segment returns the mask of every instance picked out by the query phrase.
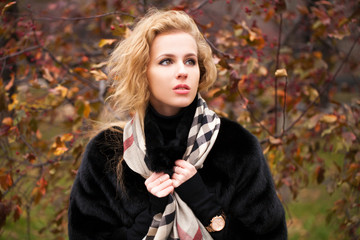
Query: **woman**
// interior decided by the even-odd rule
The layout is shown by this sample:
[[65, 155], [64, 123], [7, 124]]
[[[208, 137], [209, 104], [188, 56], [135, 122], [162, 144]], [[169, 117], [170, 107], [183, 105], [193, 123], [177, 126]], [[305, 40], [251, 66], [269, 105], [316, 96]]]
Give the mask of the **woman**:
[[287, 239], [287, 233], [284, 210], [276, 194], [272, 179], [257, 139], [237, 123], [219, 117], [209, 109], [199, 93], [212, 85], [216, 77], [216, 69], [213, 62], [211, 50], [192, 19], [183, 12], [177, 11], [162, 12], [153, 10], [138, 22], [131, 35], [116, 47], [108, 61], [109, 75], [113, 80], [114, 94], [109, 98], [118, 112], [131, 111], [136, 113], [124, 128], [114, 127], [101, 132], [89, 142], [71, 192], [69, 211], [69, 239], [283, 239]]

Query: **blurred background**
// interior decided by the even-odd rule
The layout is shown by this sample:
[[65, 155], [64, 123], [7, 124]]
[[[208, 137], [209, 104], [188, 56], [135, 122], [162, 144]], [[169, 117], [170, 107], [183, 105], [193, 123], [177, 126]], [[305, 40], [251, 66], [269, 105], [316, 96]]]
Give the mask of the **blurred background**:
[[[360, 239], [360, 40], [360, 2], [356, 0], [311, 1], [307, 0], [247, 0], [148, 0], [131, 1], [123, 0], [27, 0], [13, 1], [1, 0], [0, 5], [1, 16], [0, 33], [0, 239], [67, 239], [67, 213], [69, 193], [81, 160], [81, 155], [94, 129], [92, 123], [101, 121], [104, 111], [113, 112], [105, 99], [112, 91], [108, 84], [105, 61], [118, 42], [130, 35], [134, 22], [151, 8], [183, 10], [193, 17], [212, 48], [218, 71], [218, 78], [213, 88], [202, 94], [218, 114], [237, 121], [257, 136], [262, 145], [280, 198], [286, 208], [289, 239]], [[125, 120], [127, 116], [113, 116]]]

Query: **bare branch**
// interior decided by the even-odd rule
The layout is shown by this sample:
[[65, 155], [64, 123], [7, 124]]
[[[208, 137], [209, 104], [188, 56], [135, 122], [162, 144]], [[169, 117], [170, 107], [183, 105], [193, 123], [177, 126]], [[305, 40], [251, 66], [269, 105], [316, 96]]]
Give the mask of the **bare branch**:
[[286, 114], [285, 116], [286, 112], [286, 105], [287, 93], [287, 89], [288, 79], [286, 76], [285, 78], [286, 82], [285, 80], [284, 92], [284, 96], [283, 111], [283, 119], [282, 130], [282, 134], [280, 135], [283, 135], [285, 131], [285, 126], [286, 116], [285, 118]]
[[0, 61], [6, 60], [6, 59], [20, 55], [30, 51], [32, 51], [36, 49], [41, 48], [41, 46], [39, 45], [34, 45], [36, 46], [32, 46], [17, 52], [6, 56], [0, 58]]
[[[265, 127], [255, 116], [252, 110], [249, 106], [250, 105], [246, 104], [246, 108], [247, 110], [250, 114], [252, 119], [254, 119], [255, 122], [259, 124], [261, 128], [267, 132], [270, 136], [274, 136], [273, 135], [270, 131], [270, 130]], [[239, 95], [242, 99], [245, 99], [242, 94], [240, 90], [237, 87], [237, 91]]]
[[[279, 60], [281, 44], [282, 27], [283, 17], [281, 12], [280, 14], [280, 19], [278, 37], [278, 42], [276, 58], [276, 65], [275, 69], [277, 70], [279, 67]], [[275, 134], [277, 134], [277, 122], [278, 104], [278, 103], [277, 85], [278, 85], [277, 77], [275, 77], [275, 100], [275, 108], [274, 112], [275, 120]]]
[[6, 65], [6, 59], [4, 59], [3, 62], [1, 70], [0, 76], [4, 76], [3, 75]]
[[85, 17], [52, 17], [48, 16], [40, 17], [35, 17], [32, 19], [39, 21], [73, 21], [90, 20], [100, 18], [112, 15], [120, 15], [136, 18], [136, 16], [130, 14], [125, 12], [117, 11], [113, 11], [115, 12], [111, 12], [97, 15]]
[[11, 189], [15, 187], [25, 175], [20, 175], [7, 190], [3, 192], [2, 196], [5, 197], [11, 190]]
[[360, 39], [360, 35], [358, 35], [354, 41], [351, 47], [343, 61], [342, 61], [340, 65], [333, 76], [332, 76], [331, 80], [327, 82], [319, 93], [318, 95], [307, 107], [298, 118], [294, 120], [284, 132], [285, 133], [287, 132], [297, 124], [305, 115], [310, 109], [318, 100], [323, 93], [324, 93], [327, 88], [336, 78], [343, 66], [350, 56], [355, 46], [359, 40]]
[[234, 58], [229, 54], [224, 52], [215, 47], [213, 43], [208, 39], [205, 37], [204, 37], [206, 41], [210, 46], [212, 50], [216, 55], [220, 55], [228, 58], [230, 59]]
[[67, 71], [67, 73], [75, 77], [83, 83], [89, 86], [93, 89], [98, 90], [98, 87], [92, 82], [87, 79], [86, 79], [75, 73], [67, 66], [63, 63], [57, 60], [53, 53], [51, 51], [44, 47], [42, 47], [42, 50], [48, 53], [55, 63], [56, 62], [58, 64]]
[[25, 137], [21, 134], [20, 133], [20, 138], [30, 150], [32, 152], [33, 152], [36, 157], [36, 158], [40, 159], [40, 157], [31, 144], [26, 141]]
[[191, 8], [189, 12], [191, 13], [196, 11], [200, 9], [210, 1], [207, 0], [203, 0], [203, 2], [202, 2], [196, 7], [192, 9]]
[[30, 18], [33, 26], [32, 30], [34, 37], [35, 43], [40, 46], [41, 45], [37, 36], [36, 32], [36, 28], [35, 21], [33, 15], [33, 11], [32, 13], [31, 9], [27, 10], [30, 12]]

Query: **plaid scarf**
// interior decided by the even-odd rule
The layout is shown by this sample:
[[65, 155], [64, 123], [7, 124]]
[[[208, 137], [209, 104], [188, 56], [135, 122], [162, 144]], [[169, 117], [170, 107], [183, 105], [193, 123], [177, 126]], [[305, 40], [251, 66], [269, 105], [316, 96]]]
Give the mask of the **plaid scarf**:
[[[181, 200], [175, 189], [174, 193], [170, 194], [169, 201], [163, 213], [160, 213], [154, 216], [152, 223], [147, 234], [144, 239], [148, 240], [152, 239], [159, 240], [165, 239], [196, 240], [206, 239], [207, 240], [212, 238], [200, 221], [196, 217], [190, 208], [185, 202]], [[183, 159], [194, 165], [196, 169], [202, 168], [203, 164], [217, 137], [220, 125], [220, 119], [215, 113], [208, 108], [206, 103], [198, 93], [198, 100], [196, 110], [190, 130], [188, 135], [187, 146]], [[140, 120], [137, 113], [132, 120], [127, 123], [124, 129], [124, 160], [131, 169], [147, 179], [152, 173], [146, 165], [145, 160], [146, 154], [145, 139], [141, 127]]]

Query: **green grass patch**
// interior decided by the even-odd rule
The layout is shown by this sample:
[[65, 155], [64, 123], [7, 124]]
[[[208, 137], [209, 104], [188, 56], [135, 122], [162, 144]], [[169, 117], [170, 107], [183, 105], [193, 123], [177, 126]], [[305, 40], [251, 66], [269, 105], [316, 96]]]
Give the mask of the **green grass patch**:
[[45, 227], [49, 224], [49, 218], [54, 215], [53, 209], [49, 206], [46, 207], [41, 204], [37, 205], [38, 206], [33, 206], [30, 215], [30, 239], [28, 233], [27, 215], [25, 209], [20, 218], [16, 223], [11, 217], [8, 218], [5, 226], [1, 235], [0, 236], [0, 240], [25, 240], [32, 239], [30, 240], [45, 239], [54, 239], [54, 235], [52, 233], [44, 231], [43, 233], [40, 233], [40, 230]]
[[331, 196], [327, 193], [324, 185], [318, 185], [314, 186], [311, 186], [305, 189], [301, 190], [297, 200], [289, 203], [288, 206], [289, 211], [287, 215], [288, 222], [289, 240], [300, 240], [304, 239], [309, 240], [330, 240], [339, 239], [337, 236], [339, 231], [338, 226], [333, 223], [327, 224], [326, 221], [326, 217], [330, 208], [332, 207], [338, 196], [335, 193]]

